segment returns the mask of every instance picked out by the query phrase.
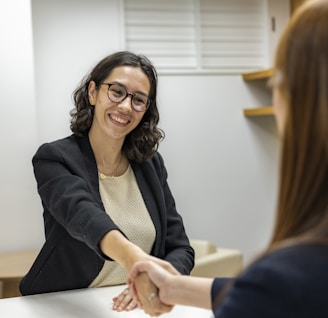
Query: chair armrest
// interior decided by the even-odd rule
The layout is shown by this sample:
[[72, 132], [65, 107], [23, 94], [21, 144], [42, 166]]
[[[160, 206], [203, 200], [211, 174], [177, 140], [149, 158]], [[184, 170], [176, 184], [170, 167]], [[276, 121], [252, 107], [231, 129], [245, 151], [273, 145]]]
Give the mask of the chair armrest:
[[243, 266], [242, 261], [242, 253], [237, 250], [218, 248], [217, 252], [206, 255], [199, 258], [195, 260], [195, 266], [191, 273], [192, 276], [207, 277], [235, 277], [241, 271]]

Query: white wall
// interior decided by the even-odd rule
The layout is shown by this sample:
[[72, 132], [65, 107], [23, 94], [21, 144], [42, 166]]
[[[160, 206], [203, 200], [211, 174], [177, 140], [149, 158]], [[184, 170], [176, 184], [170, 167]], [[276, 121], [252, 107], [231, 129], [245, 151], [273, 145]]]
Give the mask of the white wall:
[[[258, 100], [261, 90], [243, 82], [240, 76], [190, 75], [159, 75], [159, 101], [161, 116], [161, 127], [166, 131], [166, 139], [160, 147], [169, 173], [169, 182], [176, 199], [177, 206], [185, 221], [185, 225], [190, 237], [208, 239], [221, 246], [238, 248], [242, 250], [247, 260], [264, 246], [270, 237], [276, 196], [278, 142], [273, 118], [246, 119], [241, 110], [246, 107], [253, 107], [269, 98], [265, 95]], [[56, 0], [32, 0], [33, 25], [34, 67], [32, 57], [33, 50], [30, 12], [26, 0], [12, 0], [0, 8], [0, 18], [10, 32], [6, 38], [9, 47], [5, 57], [6, 75], [1, 71], [1, 86], [5, 91], [5, 101], [2, 105], [4, 115], [2, 128], [3, 136], [9, 135], [8, 140], [3, 137], [2, 175], [2, 203], [0, 230], [0, 251], [40, 246], [43, 240], [42, 209], [36, 193], [35, 182], [32, 173], [31, 158], [40, 143], [69, 135], [69, 112], [72, 107], [71, 94], [81, 78], [100, 58], [122, 48], [122, 32], [120, 20], [120, 0]], [[16, 61], [13, 51], [18, 52], [20, 61]], [[11, 28], [18, 24], [19, 30]], [[34, 92], [34, 71], [35, 75], [35, 97]]]
[[274, 118], [246, 119], [242, 113], [242, 108], [252, 107], [259, 102], [253, 94], [254, 90], [246, 86], [239, 76], [165, 76], [160, 78], [160, 92], [159, 96], [162, 125], [165, 129], [167, 138], [160, 147], [165, 157], [171, 186], [176, 198], [176, 203], [184, 218], [187, 230], [192, 238], [207, 238], [221, 246], [241, 248], [247, 259], [266, 244], [271, 232], [276, 194], [278, 143]]
[[36, 115], [34, 91], [34, 81], [31, 13], [29, 1], [23, 0], [0, 1], [0, 34], [1, 48], [0, 53], [1, 123], [0, 127], [1, 137], [0, 178], [1, 182], [0, 201], [1, 205], [0, 212], [0, 251], [22, 249], [34, 245], [38, 245], [42, 238], [42, 224], [40, 216], [37, 196], [35, 192], [35, 184], [32, 172], [31, 158], [37, 144], [36, 137]]
[[120, 27], [119, 0], [98, 0], [94, 1], [84, 0], [32, 0], [35, 61], [36, 84], [37, 90], [38, 139], [40, 143], [70, 134], [69, 125], [69, 112], [73, 107], [71, 97], [74, 89], [85, 74], [104, 56], [120, 48], [122, 40]]

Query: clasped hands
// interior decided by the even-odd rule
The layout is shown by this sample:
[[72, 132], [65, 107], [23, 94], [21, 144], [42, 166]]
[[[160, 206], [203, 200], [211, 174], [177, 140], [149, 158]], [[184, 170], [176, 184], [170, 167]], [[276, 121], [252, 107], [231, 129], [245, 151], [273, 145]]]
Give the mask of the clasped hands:
[[[165, 275], [173, 274], [174, 275], [181, 275], [169, 262], [155, 258], [154, 260], [140, 261], [135, 264], [130, 271], [127, 281], [128, 287], [118, 296], [113, 298], [113, 310], [120, 311], [129, 311], [133, 309], [137, 306], [145, 311], [145, 313], [151, 316], [158, 316], [164, 313], [171, 311], [174, 305], [165, 302], [165, 293], [160, 290], [161, 281]], [[153, 273], [147, 272], [147, 267], [152, 265], [156, 265], [160, 272]], [[151, 277], [156, 275], [159, 277]], [[163, 273], [161, 275], [157, 273]]]
[[147, 261], [137, 262], [132, 268], [129, 273], [127, 284], [129, 285], [129, 289], [137, 303], [138, 307], [144, 310], [145, 313], [151, 316], [158, 316], [164, 313], [171, 311], [174, 305], [168, 302], [166, 292], [164, 287], [166, 279], [170, 277], [170, 274], [177, 275], [181, 274], [169, 263], [158, 259], [155, 264], [153, 261]]

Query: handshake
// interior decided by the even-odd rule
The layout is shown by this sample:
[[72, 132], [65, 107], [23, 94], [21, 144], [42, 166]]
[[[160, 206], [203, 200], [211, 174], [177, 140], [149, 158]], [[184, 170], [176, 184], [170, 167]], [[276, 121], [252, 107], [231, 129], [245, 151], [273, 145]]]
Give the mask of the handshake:
[[158, 316], [164, 313], [170, 312], [175, 304], [198, 307], [208, 309], [212, 309], [211, 294], [211, 289], [213, 282], [213, 278], [205, 278], [182, 275], [169, 263], [165, 261], [156, 259], [155, 261], [149, 260], [138, 262], [134, 264], [129, 273], [127, 283], [134, 296], [137, 301], [138, 307], [142, 309], [151, 316]]
[[127, 283], [131, 292], [132, 292], [133, 296], [137, 301], [138, 307], [143, 309], [148, 314], [151, 316], [158, 316], [164, 313], [171, 311], [175, 303], [170, 292], [170, 281], [175, 277], [181, 276], [181, 274], [169, 263], [165, 261], [161, 261], [160, 263], [149, 260], [145, 261], [137, 262], [132, 268], [129, 273]]

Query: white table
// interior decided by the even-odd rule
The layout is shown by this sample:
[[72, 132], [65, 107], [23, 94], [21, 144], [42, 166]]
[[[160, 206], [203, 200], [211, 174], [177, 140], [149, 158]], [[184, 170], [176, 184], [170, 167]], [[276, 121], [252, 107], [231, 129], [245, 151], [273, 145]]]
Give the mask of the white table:
[[[97, 288], [92, 288], [52, 293], [12, 298], [0, 299], [0, 314], [1, 318], [69, 318], [73, 317], [84, 318], [141, 318], [150, 317], [139, 309], [135, 309], [129, 312], [117, 312], [112, 310], [112, 298], [120, 293], [126, 286], [120, 286]], [[183, 306], [175, 306], [172, 311], [161, 316], [167, 318], [213, 318], [212, 311], [193, 307]]]

